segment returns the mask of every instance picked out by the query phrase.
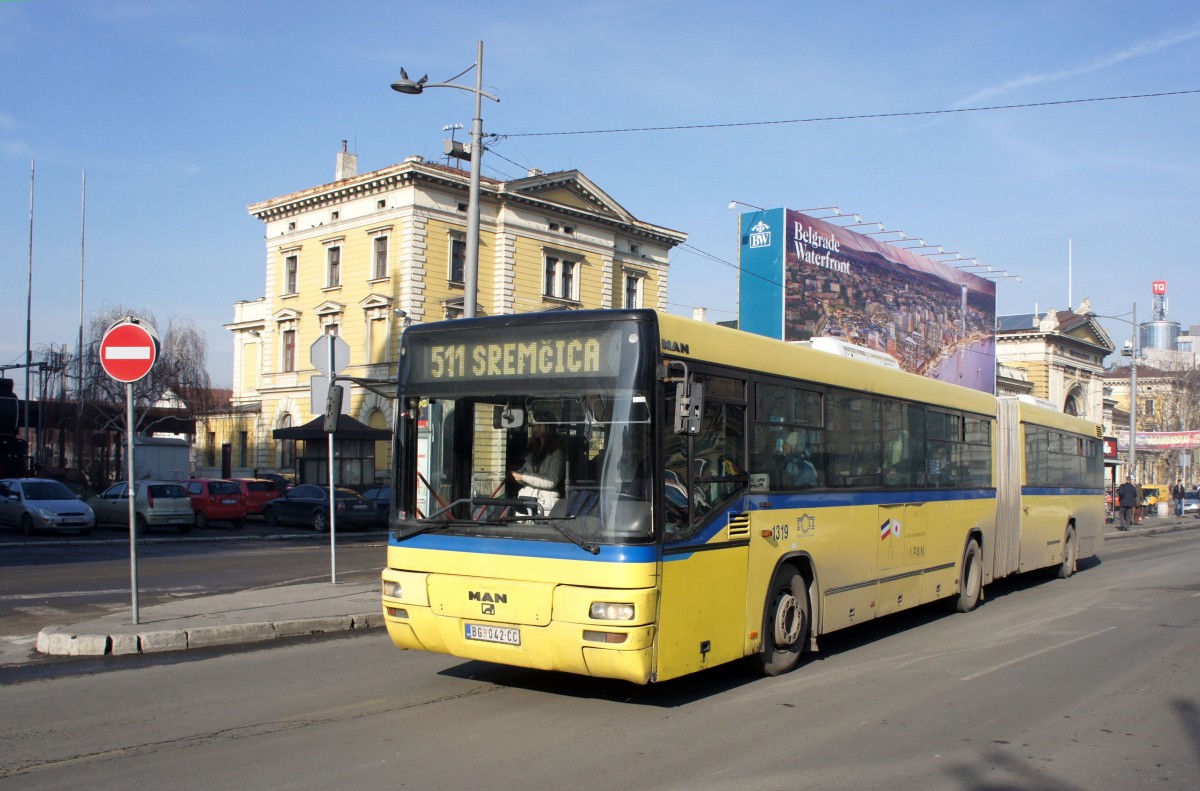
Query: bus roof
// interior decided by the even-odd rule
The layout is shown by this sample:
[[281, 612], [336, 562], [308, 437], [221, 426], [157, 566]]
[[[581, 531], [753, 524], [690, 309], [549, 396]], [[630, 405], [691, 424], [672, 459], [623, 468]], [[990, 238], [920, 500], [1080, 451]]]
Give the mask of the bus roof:
[[807, 347], [669, 314], [658, 314], [663, 349], [672, 349], [669, 355], [715, 363], [882, 395], [916, 400], [924, 403], [958, 408], [982, 414], [995, 415], [995, 398], [990, 394], [872, 363], [834, 355]]

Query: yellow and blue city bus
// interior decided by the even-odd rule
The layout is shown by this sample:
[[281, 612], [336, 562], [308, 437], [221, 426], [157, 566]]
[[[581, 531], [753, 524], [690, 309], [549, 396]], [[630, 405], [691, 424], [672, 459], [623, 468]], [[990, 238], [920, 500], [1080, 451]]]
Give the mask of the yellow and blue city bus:
[[[404, 332], [398, 381], [392, 529], [383, 581], [383, 606], [389, 634], [396, 646], [491, 662], [649, 683], [744, 659], [767, 675], [785, 672], [825, 633], [941, 598], [963, 612], [975, 608], [987, 582], [1017, 570], [1065, 564], [1096, 551], [1103, 522], [1102, 479], [1096, 427], [1080, 419], [1037, 414], [1013, 436], [997, 429], [998, 400], [985, 393], [805, 347], [643, 309], [507, 315], [414, 326]], [[559, 466], [552, 493], [533, 493], [511, 474], [551, 446]], [[1020, 440], [1037, 419], [1057, 432], [1054, 459]], [[1093, 440], [1077, 446], [1085, 466], [1066, 475], [1064, 436]], [[1016, 475], [1001, 476], [997, 439], [1015, 441]], [[998, 522], [999, 485], [1016, 487], [1016, 512]], [[1038, 535], [1025, 541], [1025, 503], [1037, 518]], [[1055, 478], [1032, 480], [1045, 467]]]

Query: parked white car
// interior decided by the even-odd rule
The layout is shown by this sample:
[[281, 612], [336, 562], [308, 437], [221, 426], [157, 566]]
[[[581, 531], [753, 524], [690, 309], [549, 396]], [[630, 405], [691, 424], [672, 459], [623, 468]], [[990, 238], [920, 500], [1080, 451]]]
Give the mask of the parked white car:
[[[184, 487], [178, 483], [163, 481], [136, 481], [135, 486], [135, 522], [138, 533], [143, 533], [152, 527], [166, 527], [178, 529], [182, 533], [190, 532], [195, 522], [192, 501]], [[97, 524], [128, 525], [128, 483], [122, 482], [113, 485], [87, 502], [95, 510]]]
[[82, 535], [90, 534], [95, 524], [95, 515], [92, 509], [61, 482], [51, 479], [30, 478], [0, 479], [0, 523], [20, 528], [27, 536], [43, 530], [76, 530]]
[[1183, 501], [1183, 507], [1184, 515], [1200, 516], [1200, 491], [1193, 490], [1185, 493]]

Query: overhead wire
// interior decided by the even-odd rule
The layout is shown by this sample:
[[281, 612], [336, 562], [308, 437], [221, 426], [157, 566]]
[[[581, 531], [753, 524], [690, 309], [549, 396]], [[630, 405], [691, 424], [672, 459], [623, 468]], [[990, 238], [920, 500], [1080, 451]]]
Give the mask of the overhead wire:
[[1182, 90], [1112, 96], [1069, 99], [974, 107], [880, 113], [871, 113], [837, 116], [823, 116], [794, 119], [657, 126], [535, 132], [502, 133], [489, 135], [498, 139], [524, 137], [570, 136], [587, 135], [730, 128], [877, 119], [912, 117], [1047, 107], [1200, 94], [1200, 89]]

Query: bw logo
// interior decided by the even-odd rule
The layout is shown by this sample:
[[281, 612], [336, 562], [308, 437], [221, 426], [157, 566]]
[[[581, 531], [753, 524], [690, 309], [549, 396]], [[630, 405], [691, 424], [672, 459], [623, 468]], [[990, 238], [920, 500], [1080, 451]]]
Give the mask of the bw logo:
[[763, 221], [761, 220], [749, 228], [749, 247], [756, 248], [769, 247], [771, 243], [771, 228]]
[[487, 615], [495, 615], [495, 605], [490, 603], [481, 605], [482, 614]]
[[798, 533], [806, 537], [815, 532], [815, 517], [806, 514], [801, 516], [797, 517], [797, 524], [796, 528]]

